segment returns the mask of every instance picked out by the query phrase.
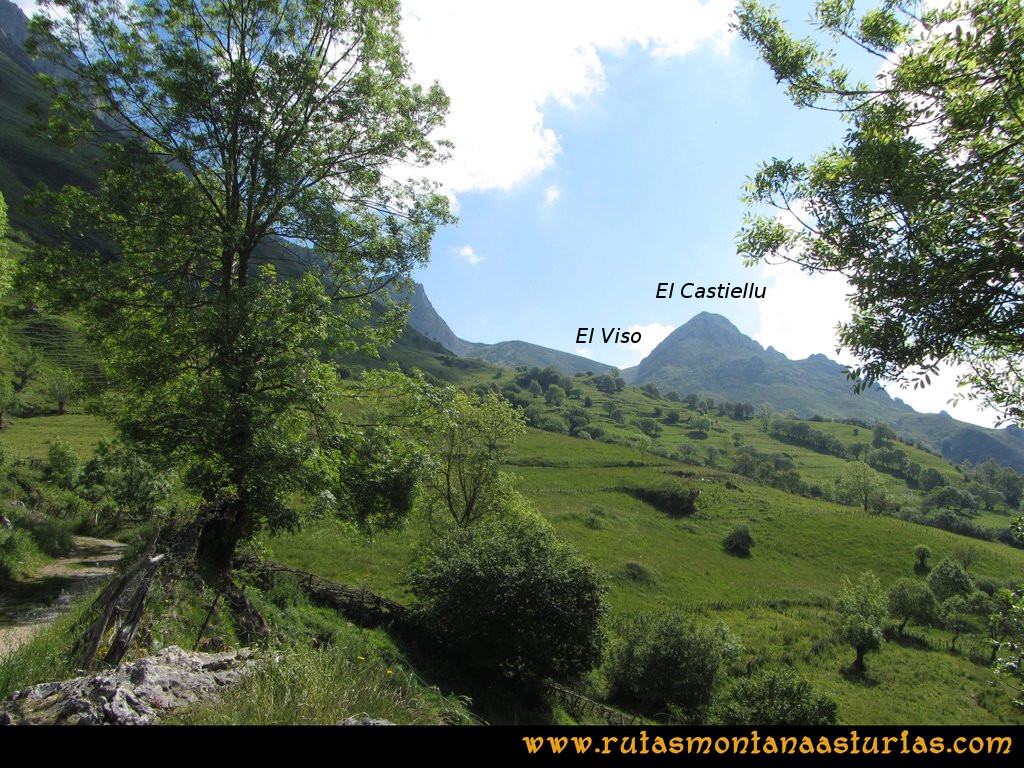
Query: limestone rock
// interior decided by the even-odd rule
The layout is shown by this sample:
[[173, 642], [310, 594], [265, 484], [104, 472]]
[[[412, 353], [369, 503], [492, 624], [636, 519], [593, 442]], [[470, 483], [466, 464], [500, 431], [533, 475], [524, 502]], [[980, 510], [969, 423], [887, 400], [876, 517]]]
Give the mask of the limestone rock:
[[115, 669], [67, 681], [39, 684], [15, 693], [7, 702], [0, 704], [0, 725], [12, 724], [155, 725], [163, 713], [210, 696], [226, 686], [238, 681], [251, 668], [253, 653], [248, 648], [213, 654], [188, 652], [174, 645], [154, 656], [121, 665]]

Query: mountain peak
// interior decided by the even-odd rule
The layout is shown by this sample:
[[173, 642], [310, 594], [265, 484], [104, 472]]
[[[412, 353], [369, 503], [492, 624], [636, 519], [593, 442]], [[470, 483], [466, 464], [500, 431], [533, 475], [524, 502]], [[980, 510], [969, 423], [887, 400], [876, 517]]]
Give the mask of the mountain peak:
[[763, 348], [755, 341], [741, 332], [730, 320], [719, 314], [704, 311], [696, 315], [669, 335], [664, 342], [676, 346], [683, 344], [707, 344], [723, 349], [728, 354], [734, 353], [747, 355], [763, 352]]

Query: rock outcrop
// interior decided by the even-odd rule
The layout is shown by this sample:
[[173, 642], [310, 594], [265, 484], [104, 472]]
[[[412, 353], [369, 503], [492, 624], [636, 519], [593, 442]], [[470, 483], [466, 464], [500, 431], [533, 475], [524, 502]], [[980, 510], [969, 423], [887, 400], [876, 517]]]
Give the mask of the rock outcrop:
[[166, 712], [215, 694], [225, 687], [240, 680], [253, 664], [253, 652], [246, 648], [217, 654], [187, 652], [173, 645], [152, 657], [120, 665], [115, 669], [66, 681], [39, 684], [22, 690], [0, 705], [0, 724], [153, 725]]

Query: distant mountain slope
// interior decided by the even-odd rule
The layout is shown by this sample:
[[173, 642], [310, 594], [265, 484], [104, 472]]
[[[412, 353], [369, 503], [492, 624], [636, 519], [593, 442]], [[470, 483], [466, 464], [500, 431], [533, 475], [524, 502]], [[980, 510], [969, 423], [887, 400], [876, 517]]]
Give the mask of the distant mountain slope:
[[402, 297], [409, 299], [411, 306], [409, 326], [459, 356], [479, 359], [513, 368], [523, 366], [544, 368], [551, 366], [565, 375], [587, 372], [599, 373], [611, 370], [611, 366], [580, 356], [521, 341], [508, 341], [491, 344], [468, 342], [458, 337], [436, 311], [430, 302], [422, 285], [415, 282], [411, 295]]
[[807, 359], [794, 361], [772, 348], [764, 349], [759, 343], [743, 334], [723, 316], [705, 312], [696, 316], [667, 336], [630, 374], [631, 382], [641, 385], [653, 382], [663, 389], [676, 390], [681, 396], [692, 392], [731, 400], [756, 403], [768, 402], [781, 411], [791, 409], [802, 415], [819, 415], [829, 418], [859, 418], [871, 421], [894, 418], [913, 411], [908, 405], [892, 399], [882, 388], [875, 387], [860, 395], [855, 395], [841, 365], [822, 355], [813, 355]]
[[33, 60], [25, 53], [23, 46], [27, 33], [27, 18], [17, 6], [7, 0], [0, 0], [0, 120], [0, 190], [8, 201], [12, 225], [38, 239], [45, 237], [45, 231], [36, 218], [28, 214], [21, 205], [24, 196], [40, 182], [56, 189], [67, 183], [88, 188], [96, 185], [96, 171], [91, 162], [92, 153], [71, 151], [32, 137], [29, 132], [35, 121], [28, 111], [30, 104], [43, 104], [46, 100], [34, 78], [38, 71], [53, 75], [56, 67], [42, 60]]
[[921, 414], [877, 386], [856, 395], [842, 365], [818, 353], [802, 360], [792, 360], [770, 347], [766, 349], [740, 331], [724, 317], [704, 311], [670, 334], [637, 366], [622, 373], [629, 382], [638, 385], [653, 383], [662, 389], [732, 401], [770, 404], [778, 410], [794, 410], [798, 415], [859, 419], [871, 424], [884, 420], [905, 436], [924, 442], [955, 463], [966, 459], [976, 463], [991, 457], [1003, 464], [1024, 472], [1024, 433], [1020, 430], [992, 430], [960, 422], [945, 414]]

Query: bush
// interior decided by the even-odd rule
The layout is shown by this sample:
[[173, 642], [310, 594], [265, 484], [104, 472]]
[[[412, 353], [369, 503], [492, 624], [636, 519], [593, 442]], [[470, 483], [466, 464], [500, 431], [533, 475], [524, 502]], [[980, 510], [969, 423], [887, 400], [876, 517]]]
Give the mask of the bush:
[[723, 709], [721, 719], [725, 725], [799, 725], [804, 726], [835, 725], [838, 709], [836, 702], [827, 696], [815, 693], [810, 683], [789, 670], [766, 670], [752, 677], [738, 681], [733, 688], [729, 701]]
[[689, 516], [696, 512], [696, 502], [701, 490], [684, 487], [676, 481], [658, 488], [635, 487], [623, 489], [628, 493], [636, 498], [653, 506], [659, 510], [673, 517]]
[[0, 581], [14, 579], [24, 574], [32, 561], [38, 556], [38, 551], [29, 533], [23, 530], [17, 529], [6, 530], [0, 529]]
[[47, 472], [48, 479], [60, 488], [71, 489], [77, 484], [81, 468], [79, 458], [77, 454], [68, 442], [61, 438], [56, 438], [49, 447], [47, 461], [48, 465]]
[[12, 513], [11, 517], [16, 527], [27, 531], [40, 551], [51, 557], [59, 557], [67, 554], [73, 549], [73, 530], [75, 525], [74, 521], [64, 520], [57, 520], [40, 513], [25, 511]]
[[679, 611], [657, 614], [638, 614], [621, 619], [616, 626], [617, 638], [611, 643], [605, 666], [605, 672], [611, 698], [653, 712], [671, 711], [678, 718], [691, 723], [705, 720], [718, 683], [721, 668], [739, 653], [738, 645], [723, 623], [712, 629], [698, 627], [694, 621]]
[[653, 585], [655, 581], [654, 575], [648, 567], [641, 563], [634, 561], [627, 561], [624, 566], [624, 571], [627, 579], [638, 584], [649, 585]]
[[415, 599], [414, 616], [428, 632], [478, 670], [520, 679], [553, 677], [570, 678], [586, 672], [599, 661], [604, 637], [600, 625], [607, 608], [602, 598], [605, 589], [596, 570], [556, 536], [547, 524], [532, 514], [508, 514], [485, 520], [468, 528], [456, 530], [428, 544], [405, 578]]
[[723, 540], [723, 547], [725, 551], [731, 554], [742, 557], [750, 557], [750, 549], [755, 543], [747, 525], [741, 524], [733, 527]]

